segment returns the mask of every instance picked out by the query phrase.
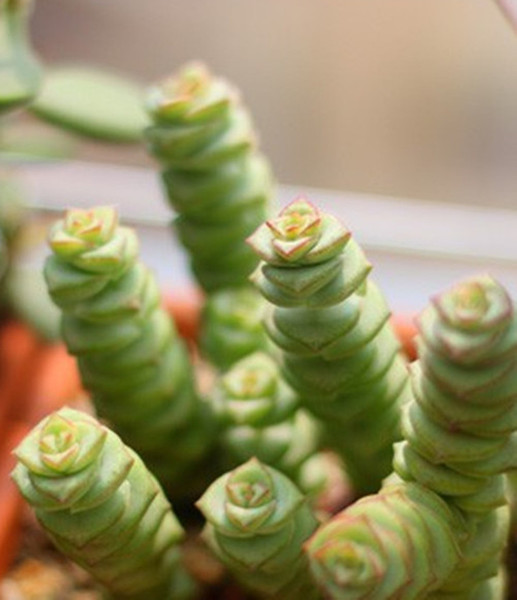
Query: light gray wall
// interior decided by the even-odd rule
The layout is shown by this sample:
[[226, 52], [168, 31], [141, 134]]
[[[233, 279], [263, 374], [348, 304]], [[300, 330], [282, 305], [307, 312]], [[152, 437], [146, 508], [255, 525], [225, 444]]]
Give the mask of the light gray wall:
[[514, 173], [517, 156], [517, 40], [491, 0], [147, 0], [38, 0], [33, 22], [35, 45], [48, 61], [85, 60], [113, 67], [150, 81], [178, 68], [183, 62], [195, 58], [205, 60], [213, 70], [237, 82], [255, 116], [264, 146], [273, 161], [278, 178], [283, 182], [453, 201], [510, 204], [517, 198], [517, 177]]

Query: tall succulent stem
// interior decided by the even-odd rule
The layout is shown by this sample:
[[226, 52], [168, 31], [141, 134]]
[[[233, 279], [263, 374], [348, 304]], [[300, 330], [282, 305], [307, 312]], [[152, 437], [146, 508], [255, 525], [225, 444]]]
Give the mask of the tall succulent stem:
[[381, 481], [391, 470], [392, 443], [399, 438], [399, 407], [409, 391], [407, 368], [389, 321], [389, 310], [376, 285], [367, 277], [371, 267], [348, 230], [330, 215], [322, 214], [304, 198], [292, 203], [275, 218], [268, 220], [247, 240], [263, 262], [253, 279], [262, 293], [274, 307], [265, 324], [271, 339], [282, 349], [285, 375], [288, 381], [299, 394], [305, 407], [323, 421], [331, 445], [345, 460], [348, 472], [358, 493], [362, 494], [377, 490]]
[[88, 571], [107, 588], [115, 600], [142, 600], [153, 598], [180, 600], [192, 597], [194, 588], [180, 563], [179, 542], [184, 533], [159, 485], [138, 456], [121, 441], [119, 437], [87, 415], [71, 409], [65, 408], [43, 420], [25, 439], [15, 451], [18, 461], [13, 477], [24, 497], [35, 510], [38, 520], [58, 548]]
[[504, 473], [517, 466], [517, 372], [515, 354], [517, 347], [517, 323], [512, 302], [505, 290], [488, 275], [465, 281], [437, 297], [420, 318], [419, 359], [412, 372], [412, 383], [415, 401], [406, 406], [403, 418], [404, 441], [397, 447], [394, 468], [402, 479], [417, 481], [445, 497], [449, 503], [461, 511], [469, 528], [469, 534], [462, 547], [462, 560], [457, 570], [441, 588], [439, 592], [454, 592], [453, 597], [482, 597], [488, 600], [503, 598], [501, 562], [506, 543], [509, 524], [509, 509], [505, 491], [506, 479]]
[[192, 371], [188, 355], [169, 316], [161, 306], [159, 290], [151, 273], [138, 259], [138, 244], [134, 231], [118, 225], [116, 212], [110, 208], [97, 208], [89, 211], [73, 210], [67, 212], [64, 219], [56, 223], [49, 236], [53, 254], [45, 264], [45, 276], [52, 299], [63, 311], [62, 326], [63, 336], [70, 352], [76, 355], [85, 387], [90, 390], [98, 413], [109, 421], [126, 442], [138, 452], [168, 489], [190, 472], [209, 451], [213, 433], [212, 423], [194, 389]]
[[271, 193], [272, 181], [268, 164], [256, 148], [256, 135], [250, 118], [240, 99], [238, 92], [224, 80], [211, 75], [203, 65], [191, 64], [182, 69], [177, 75], [152, 88], [149, 95], [149, 111], [154, 123], [146, 132], [151, 152], [160, 162], [163, 168], [163, 181], [170, 203], [177, 212], [175, 224], [179, 237], [189, 252], [193, 271], [204, 290], [210, 292], [223, 288], [245, 285], [258, 260], [244, 242], [245, 238], [265, 219], [268, 201]]

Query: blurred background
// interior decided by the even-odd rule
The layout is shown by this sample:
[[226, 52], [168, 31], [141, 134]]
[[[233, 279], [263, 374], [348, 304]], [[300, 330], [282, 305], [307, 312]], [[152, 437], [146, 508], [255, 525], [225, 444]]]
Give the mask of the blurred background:
[[[259, 127], [263, 148], [270, 157], [280, 183], [461, 203], [515, 207], [517, 199], [517, 38], [492, 0], [215, 0], [153, 0], [149, 3], [124, 0], [46, 0], [37, 2], [32, 24], [34, 47], [48, 63], [92, 61], [149, 82], [173, 72], [187, 60], [205, 60], [213, 70], [239, 85]], [[147, 164], [143, 151], [98, 148], [88, 148], [89, 157], [133, 164]]]

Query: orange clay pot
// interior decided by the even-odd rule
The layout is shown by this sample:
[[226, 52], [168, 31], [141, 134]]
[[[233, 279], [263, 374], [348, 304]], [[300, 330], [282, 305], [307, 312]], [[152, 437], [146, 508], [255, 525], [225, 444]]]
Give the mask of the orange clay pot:
[[48, 345], [39, 340], [28, 328], [19, 322], [11, 321], [1, 326], [0, 333], [0, 577], [2, 577], [16, 553], [20, 536], [22, 510], [24, 505], [20, 495], [10, 479], [9, 474], [15, 464], [11, 452], [31, 428], [46, 414], [58, 408], [78, 395], [80, 391], [80, 382], [74, 359], [68, 355], [63, 345]]
[[402, 345], [402, 348], [410, 361], [417, 359], [416, 338], [417, 330], [415, 322], [416, 314], [410, 313], [399, 313], [392, 316], [392, 323], [396, 333]]

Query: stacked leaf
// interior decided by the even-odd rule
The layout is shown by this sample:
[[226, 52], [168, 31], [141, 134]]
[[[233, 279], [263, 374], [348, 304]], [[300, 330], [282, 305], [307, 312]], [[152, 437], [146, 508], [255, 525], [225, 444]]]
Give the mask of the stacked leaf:
[[111, 208], [96, 208], [88, 211], [71, 210], [51, 229], [50, 242], [53, 254], [45, 264], [45, 275], [51, 297], [63, 312], [62, 332], [69, 351], [77, 357], [84, 385], [92, 393], [97, 412], [111, 423], [124, 440], [141, 455], [148, 466], [168, 488], [192, 470], [209, 450], [213, 431], [204, 406], [194, 391], [191, 367], [187, 353], [169, 316], [161, 306], [159, 290], [152, 274], [138, 259], [138, 242], [133, 230], [118, 225], [116, 212]]
[[28, 21], [32, 5], [32, 0], [0, 0], [0, 114], [10, 111], [31, 101], [35, 96], [39, 88], [41, 77], [40, 66], [31, 49], [28, 37]]
[[247, 240], [264, 262], [255, 275], [255, 282], [262, 293], [275, 307], [267, 321], [266, 327], [271, 339], [282, 349], [285, 374], [288, 381], [299, 394], [305, 407], [322, 420], [331, 445], [344, 458], [348, 472], [357, 491], [361, 494], [377, 490], [381, 480], [391, 471], [392, 443], [399, 438], [399, 413], [401, 404], [409, 389], [406, 363], [399, 351], [399, 344], [389, 322], [389, 311], [383, 297], [373, 282], [367, 277], [371, 267], [348, 230], [330, 215], [322, 214], [306, 200], [302, 198], [293, 202], [275, 218], [268, 220]]
[[204, 355], [215, 366], [223, 371], [228, 369], [239, 360], [255, 352], [268, 350], [268, 339], [264, 329], [262, 320], [265, 307], [265, 301], [252, 287], [244, 287], [222, 289], [212, 293], [207, 297], [203, 307], [200, 346]]
[[256, 148], [256, 136], [249, 114], [241, 102], [238, 92], [227, 82], [211, 75], [203, 65], [193, 64], [187, 66], [176, 75], [153, 88], [150, 92], [148, 106], [154, 124], [145, 131], [151, 153], [159, 160], [163, 168], [163, 181], [171, 204], [178, 214], [175, 225], [180, 239], [190, 253], [192, 269], [204, 290], [210, 292], [223, 288], [246, 285], [248, 276], [256, 266], [257, 260], [243, 240], [265, 219], [272, 183], [268, 164]]
[[119, 437], [87, 415], [71, 409], [65, 408], [42, 420], [14, 451], [19, 461], [12, 475], [24, 497], [35, 510], [37, 518], [57, 547], [102, 582], [116, 600], [144, 600], [151, 598], [182, 600], [192, 596], [193, 587], [181, 565], [178, 543], [184, 534], [157, 482], [134, 452], [122, 443]]
[[336, 517], [313, 537], [307, 546], [314, 574], [332, 599], [411, 600], [415, 599], [502, 600], [505, 596], [505, 580], [502, 561], [508, 533], [509, 510], [505, 493], [505, 472], [516, 466], [517, 390], [516, 352], [517, 346], [517, 326], [512, 303], [504, 289], [487, 275], [460, 283], [435, 299], [420, 318], [420, 358], [412, 373], [414, 399], [404, 407], [403, 432], [405, 440], [397, 444], [394, 465], [400, 483], [386, 486], [379, 494], [359, 502]]
[[324, 472], [321, 455], [317, 454], [319, 439], [319, 429], [305, 411], [299, 409], [298, 397], [283, 380], [276, 364], [267, 354], [255, 353], [236, 363], [219, 381], [213, 395], [215, 410], [222, 422], [223, 432], [221, 437], [224, 449], [234, 466], [254, 457], [286, 474], [307, 493], [321, 488], [324, 482]]
[[303, 496], [289, 479], [274, 469], [263, 465], [254, 458], [243, 465], [217, 479], [198, 502], [198, 506], [208, 521], [204, 533], [206, 540], [215, 553], [243, 585], [261, 597], [283, 600], [318, 600], [320, 596], [309, 575], [307, 561], [301, 550], [302, 544], [315, 529], [317, 524]]

